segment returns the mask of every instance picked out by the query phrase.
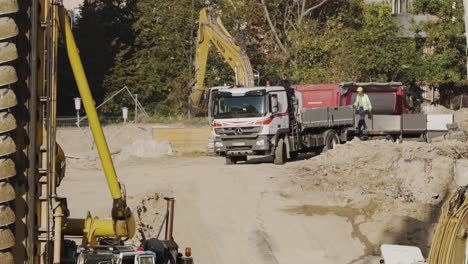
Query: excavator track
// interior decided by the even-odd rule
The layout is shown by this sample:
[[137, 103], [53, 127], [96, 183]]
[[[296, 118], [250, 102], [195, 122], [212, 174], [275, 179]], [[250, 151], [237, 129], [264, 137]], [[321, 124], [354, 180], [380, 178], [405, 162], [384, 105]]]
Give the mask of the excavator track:
[[12, 249], [15, 245], [14, 224], [16, 221], [15, 211], [13, 208], [17, 193], [16, 194], [14, 179], [17, 174], [15, 160], [15, 154], [17, 150], [14, 138], [14, 132], [17, 127], [17, 123], [14, 114], [13, 114], [18, 103], [15, 91], [15, 86], [18, 81], [18, 76], [15, 68], [18, 60], [18, 53], [16, 43], [16, 39], [19, 33], [19, 29], [15, 20], [15, 16], [19, 9], [17, 0], [0, 0], [0, 263], [5, 264], [11, 264], [15, 263]]

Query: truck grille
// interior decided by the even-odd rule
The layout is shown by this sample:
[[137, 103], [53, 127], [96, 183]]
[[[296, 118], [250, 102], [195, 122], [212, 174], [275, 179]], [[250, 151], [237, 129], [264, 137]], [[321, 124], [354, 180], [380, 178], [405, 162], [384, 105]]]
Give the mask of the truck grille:
[[222, 137], [223, 138], [256, 138], [261, 130], [262, 128], [259, 126], [251, 126], [249, 127], [234, 127], [216, 128], [215, 130], [216, 134]]

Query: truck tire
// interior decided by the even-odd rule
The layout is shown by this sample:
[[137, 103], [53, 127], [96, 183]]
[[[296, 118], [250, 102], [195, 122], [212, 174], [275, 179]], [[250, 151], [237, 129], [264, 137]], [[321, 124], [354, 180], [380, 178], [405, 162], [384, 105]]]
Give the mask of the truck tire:
[[286, 145], [283, 138], [282, 138], [278, 140], [278, 143], [275, 149], [274, 162], [274, 164], [279, 165], [283, 165], [286, 161]]
[[295, 151], [291, 152], [290, 153], [290, 160], [296, 160], [298, 158], [299, 152]]
[[247, 160], [247, 156], [237, 156], [236, 159], [237, 162], [241, 161], [246, 162]]
[[334, 130], [326, 130], [324, 134], [324, 144], [323, 152], [333, 149], [336, 145], [340, 144], [340, 140], [338, 135], [337, 134]]
[[320, 152], [321, 154], [324, 148], [323, 146], [321, 147], [315, 147], [311, 148], [311, 149], [310, 151], [314, 153], [316, 155], [320, 155]]
[[225, 164], [228, 165], [233, 165], [237, 163], [237, 158], [235, 157], [225, 157]]

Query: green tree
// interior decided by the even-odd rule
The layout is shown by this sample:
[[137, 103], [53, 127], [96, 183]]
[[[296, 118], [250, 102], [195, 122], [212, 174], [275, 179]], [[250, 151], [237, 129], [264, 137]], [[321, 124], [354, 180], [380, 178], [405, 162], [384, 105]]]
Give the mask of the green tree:
[[418, 57], [414, 41], [398, 37], [401, 31], [401, 27], [392, 17], [390, 5], [383, 3], [364, 3], [360, 1], [349, 1], [347, 5], [338, 10], [337, 15], [327, 21], [326, 25], [322, 28], [317, 22], [311, 21], [300, 31], [292, 36], [293, 41], [292, 54], [297, 62], [295, 69], [295, 78], [301, 82], [308, 83], [333, 83], [351, 80], [356, 81], [378, 81], [382, 82], [393, 81], [403, 81], [407, 79], [411, 70], [412, 61]]
[[136, 1], [118, 0], [109, 1], [105, 0], [100, 0], [96, 1], [85, 1], [82, 7], [81, 17], [78, 21], [78, 26], [74, 33], [75, 33], [83, 62], [86, 66], [87, 76], [96, 101], [102, 101], [105, 92], [102, 88], [103, 79], [114, 64], [115, 56], [123, 49], [132, 43], [134, 38], [131, 26], [135, 20], [135, 5]]
[[[81, 8], [81, 16], [73, 30], [80, 52], [80, 56], [83, 63], [94, 99], [98, 102], [102, 101], [106, 92], [103, 88], [103, 79], [109, 74], [109, 70], [114, 66], [116, 55], [123, 49], [129, 46], [133, 41], [134, 36], [131, 27], [135, 20], [135, 0], [115, 0], [111, 1], [103, 0], [89, 1], [85, 0]], [[64, 88], [59, 94], [61, 101], [66, 103], [59, 104], [59, 114], [66, 114], [74, 113], [74, 108], [71, 101], [73, 97], [79, 96], [76, 86], [74, 78], [71, 71], [66, 52], [65, 47], [61, 47], [59, 51], [59, 87]]]
[[425, 51], [420, 67], [421, 79], [428, 85], [438, 89], [443, 97], [448, 97], [454, 92], [465, 86], [463, 80], [466, 80], [466, 59], [465, 50], [466, 46], [464, 32], [463, 7], [462, 0], [447, 1], [429, 0], [415, 0], [413, 13], [424, 13], [432, 15], [432, 20], [421, 24], [415, 30], [423, 32], [427, 35], [421, 48]]
[[[137, 19], [132, 26], [132, 31], [135, 37], [132, 43], [124, 48], [117, 54], [110, 74], [106, 76], [103, 87], [108, 95], [127, 85], [133, 92], [138, 94], [143, 105], [150, 111], [159, 107], [164, 109], [166, 113], [181, 111], [187, 101], [187, 97], [190, 92], [187, 88], [190, 82], [189, 65], [191, 55], [191, 47], [190, 32], [194, 26], [191, 20], [192, 0], [165, 1], [139, 0], [136, 5], [136, 15]], [[121, 99], [121, 105], [111, 104], [106, 108], [107, 112], [115, 111], [117, 107], [127, 104], [134, 104], [127, 96]], [[161, 104], [164, 99], [168, 101]]]

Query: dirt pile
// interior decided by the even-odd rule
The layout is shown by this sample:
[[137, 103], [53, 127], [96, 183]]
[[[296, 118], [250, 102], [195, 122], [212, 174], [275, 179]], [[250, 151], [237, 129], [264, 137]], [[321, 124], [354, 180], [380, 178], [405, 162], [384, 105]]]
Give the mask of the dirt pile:
[[159, 236], [160, 240], [164, 238], [164, 229], [163, 225], [165, 217], [166, 209], [166, 202], [163, 195], [157, 192], [153, 192], [139, 196], [131, 201], [129, 205], [130, 206], [135, 217], [136, 223], [136, 229], [137, 229], [135, 237], [130, 241], [135, 245], [141, 245], [146, 239], [155, 238]]
[[335, 215], [346, 217], [353, 226], [352, 236], [361, 241], [366, 247], [366, 255], [379, 255], [379, 246], [383, 243], [418, 245], [426, 254], [431, 238], [432, 230], [437, 220], [440, 207], [450, 191], [456, 187], [456, 182], [466, 182], [464, 171], [468, 170], [468, 153], [468, 143], [450, 140], [429, 144], [414, 142], [405, 142], [401, 144], [385, 141], [360, 141], [356, 139], [295, 166], [293, 175], [287, 180], [282, 191], [283, 196], [299, 200], [304, 206], [289, 208], [289, 212], [305, 215]]
[[[116, 164], [122, 163], [132, 157], [143, 158], [148, 158], [161, 156], [172, 152], [170, 145], [166, 142], [158, 142], [152, 139], [152, 125], [146, 124], [126, 124], [124, 125], [117, 125], [107, 126], [103, 128], [107, 143], [113, 159]], [[60, 128], [57, 132], [57, 140], [66, 154], [67, 158], [67, 168], [99, 168], [101, 167], [98, 155], [90, 129], [87, 127], [85, 128]]]

